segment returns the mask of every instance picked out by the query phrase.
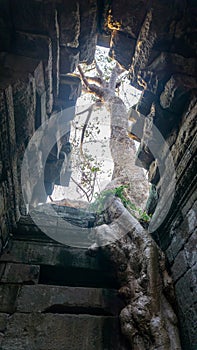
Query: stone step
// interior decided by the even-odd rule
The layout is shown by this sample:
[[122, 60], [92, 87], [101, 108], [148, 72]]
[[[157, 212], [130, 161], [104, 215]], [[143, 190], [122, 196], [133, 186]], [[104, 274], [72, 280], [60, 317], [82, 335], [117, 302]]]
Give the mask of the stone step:
[[7, 251], [2, 254], [0, 261], [6, 261], [20, 263], [37, 264], [42, 265], [61, 266], [87, 268], [91, 270], [101, 270], [101, 265], [98, 256], [89, 256], [86, 249], [70, 247], [63, 245], [51, 243], [32, 241], [31, 242], [13, 239]]
[[19, 312], [24, 313], [40, 313], [79, 314], [102, 315], [119, 315], [120, 311], [125, 307], [123, 301], [119, 298], [117, 290], [112, 289], [98, 288], [74, 287], [61, 286], [37, 285], [4, 284], [0, 285], [0, 312], [7, 313]]
[[0, 337], [0, 346], [1, 350], [53, 350], [55, 349], [62, 350], [124, 350], [120, 340], [119, 322], [117, 317], [107, 316], [80, 315], [60, 314], [48, 314], [36, 313], [32, 314], [16, 313], [10, 316], [6, 314], [0, 314], [0, 319], [1, 331], [6, 330], [5, 334]]
[[25, 241], [13, 239], [8, 248], [3, 254], [0, 259], [0, 263], [12, 263], [34, 265], [40, 265], [40, 272], [39, 283], [46, 284], [77, 286], [101, 287], [110, 288], [118, 288], [115, 275], [112, 267], [108, 261], [99, 253], [94, 256], [87, 255], [87, 249], [68, 247], [64, 245], [33, 241]]
[[38, 283], [39, 279], [40, 272], [40, 268], [39, 265], [34, 265], [15, 263], [7, 263], [4, 262], [0, 263], [0, 280], [1, 284], [7, 284], [11, 283], [20, 284], [33, 284]]
[[39, 206], [30, 212], [30, 215], [24, 216], [21, 217], [14, 232], [14, 236], [18, 239], [28, 240], [45, 241], [59, 243], [75, 247], [86, 248], [92, 245], [95, 241], [93, 241], [94, 232], [92, 229], [96, 218], [95, 214], [84, 209], [77, 209], [72, 207], [53, 205], [47, 203]]
[[38, 312], [45, 313], [56, 313], [63, 314], [67, 313], [103, 315], [118, 315], [124, 306], [123, 301], [118, 296], [117, 290], [109, 289], [95, 288], [73, 287], [54, 286], [44, 285], [23, 285], [18, 294], [16, 304], [16, 311], [24, 313]]

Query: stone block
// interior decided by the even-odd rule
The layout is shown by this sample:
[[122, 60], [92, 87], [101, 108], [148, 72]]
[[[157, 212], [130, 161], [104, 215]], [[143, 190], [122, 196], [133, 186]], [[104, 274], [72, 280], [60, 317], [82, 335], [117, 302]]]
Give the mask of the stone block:
[[[185, 168], [185, 164], [191, 155], [196, 153], [196, 134], [197, 130], [196, 115], [196, 111], [197, 105], [196, 98], [194, 98], [191, 102], [187, 111], [183, 116], [181, 122], [181, 126], [180, 126], [176, 141], [172, 147], [171, 149], [171, 153], [173, 157], [176, 168], [179, 163], [184, 161], [183, 166], [180, 170], [181, 173], [183, 172]], [[176, 175], [180, 176], [181, 174], [179, 173]], [[177, 171], [179, 170], [178, 168]]]
[[15, 306], [16, 300], [20, 287], [19, 285], [9, 284], [0, 285], [0, 312], [5, 313], [13, 313], [15, 310]]
[[136, 106], [136, 108], [137, 112], [138, 112], [144, 116], [147, 116], [150, 112], [151, 107], [156, 97], [152, 92], [146, 89], [142, 92], [142, 93], [140, 98]]
[[[117, 30], [113, 30], [111, 37], [110, 48], [109, 56], [117, 61], [126, 69], [130, 68], [131, 63], [131, 59], [134, 53], [136, 42], [136, 40], [129, 36]], [[123, 57], [122, 52], [124, 52], [124, 56]]]
[[148, 176], [148, 180], [151, 184], [155, 185], [159, 182], [160, 176], [158, 164], [157, 160], [156, 160], [152, 162], [149, 168]]
[[[155, 52], [160, 51], [164, 47], [169, 46], [173, 38], [174, 32], [172, 24], [174, 19], [179, 11], [178, 7], [175, 7], [173, 3], [169, 0], [161, 3], [155, 0], [152, 4], [151, 8], [144, 15], [142, 19], [143, 22], [140, 28], [140, 32], [139, 33], [135, 51], [132, 62], [131, 71], [131, 77], [134, 81], [138, 80], [138, 73], [141, 73], [142, 70], [153, 71], [154, 73], [154, 67], [151, 62], [154, 62]], [[160, 62], [158, 66], [162, 66], [162, 61], [160, 58]]]
[[73, 101], [74, 105], [76, 103], [77, 99], [81, 94], [81, 89], [82, 89], [81, 85], [81, 81], [79, 77], [77, 75], [73, 74], [68, 74], [64, 75], [61, 75], [60, 80], [59, 94], [59, 98], [63, 100], [63, 99], [71, 101]]
[[60, 75], [64, 75], [65, 74], [74, 72], [79, 62], [79, 48], [75, 48], [60, 46]]
[[8, 320], [9, 314], [4, 313], [0, 313], [0, 333], [4, 333], [6, 328], [6, 325]]
[[148, 170], [150, 165], [154, 159], [154, 157], [146, 145], [141, 141], [141, 143], [139, 147], [138, 148], [136, 156], [136, 165], [145, 168], [147, 170]]
[[197, 84], [196, 79], [190, 76], [189, 76], [177, 74], [171, 76], [170, 80], [166, 83], [164, 90], [161, 95], [160, 97], [160, 101], [162, 108], [167, 109], [172, 112], [177, 114], [181, 112], [188, 100], [188, 94], [191, 90], [196, 88]]
[[0, 51], [7, 51], [10, 49], [12, 38], [13, 33], [13, 29], [11, 21], [9, 2], [5, 0], [2, 0], [0, 4]]
[[[190, 347], [191, 350], [196, 350], [197, 342], [197, 306], [195, 303], [192, 307], [188, 308], [188, 309], [185, 313], [185, 324], [189, 334]], [[186, 345], [187, 347], [187, 344]]]
[[80, 62], [85, 62], [90, 65], [93, 61], [96, 47], [97, 39], [97, 25], [98, 21], [97, 4], [94, 0], [80, 0], [79, 2], [80, 18], [80, 34], [79, 38], [80, 52]]
[[60, 30], [60, 45], [73, 48], [77, 48], [79, 46], [80, 24], [80, 20], [79, 3], [75, 1], [71, 1], [73, 2], [66, 2], [68, 3], [61, 2], [58, 7], [58, 19]]
[[188, 262], [188, 264], [191, 268], [197, 261], [197, 230], [195, 230], [193, 234], [190, 237], [187, 243], [184, 247], [185, 254]]
[[29, 77], [22, 81], [18, 81], [14, 84], [13, 89], [14, 113], [15, 117], [16, 137], [16, 141], [20, 144], [23, 142], [34, 133], [34, 122], [35, 124], [34, 117], [35, 119], [36, 101], [35, 80], [30, 74]]
[[35, 265], [19, 264], [7, 263], [4, 269], [4, 271], [1, 278], [1, 283], [16, 283], [14, 284], [23, 283], [38, 283], [39, 273], [40, 267]]
[[197, 226], [197, 210], [196, 212], [197, 206], [197, 202], [195, 202], [191, 209], [190, 209], [186, 215], [186, 219], [188, 223], [188, 231], [189, 235], [194, 231]]
[[173, 252], [171, 246], [170, 246], [166, 249], [165, 253], [169, 263], [171, 264], [169, 265], [172, 265], [174, 261], [174, 257]]
[[[166, 74], [166, 70], [168, 73], [169, 79], [173, 72], [173, 74], [183, 74], [191, 76], [196, 76], [196, 68], [195, 59], [193, 58], [187, 58], [183, 56], [173, 53], [169, 53], [163, 52], [148, 66], [149, 70], [150, 70], [157, 74], [160, 78], [162, 78], [167, 75]], [[193, 79], [187, 78], [184, 80], [186, 81], [190, 84], [192, 80], [192, 85], [195, 83]]]
[[[77, 267], [86, 268], [92, 270], [97, 270], [97, 271], [101, 269], [100, 263], [98, 257], [91, 257], [87, 255], [85, 249], [68, 247], [63, 245], [54, 244], [43, 242], [35, 242], [21, 241], [13, 240], [11, 249], [3, 254], [0, 259], [3, 263], [4, 261], [11, 262], [35, 264], [43, 265]], [[107, 263], [106, 268], [107, 270]]]
[[146, 13], [145, 9], [146, 7], [145, 5], [146, 1], [144, 0], [128, 2], [127, 0], [124, 0], [120, 2], [118, 1], [112, 2], [111, 7], [110, 14], [107, 19], [107, 24], [109, 29], [114, 30], [118, 29], [119, 30], [123, 32], [128, 34], [134, 38], [137, 38], [138, 35], [145, 15]]
[[4, 313], [0, 313], [0, 347], [1, 349], [1, 344], [4, 337], [4, 334], [6, 330], [7, 321], [9, 316], [9, 314]]
[[139, 112], [132, 108], [129, 111], [129, 116], [128, 127], [129, 137], [133, 138], [132, 139], [140, 142], [143, 136], [144, 120], [144, 116], [139, 113]]
[[197, 307], [196, 305], [192, 305], [186, 310], [184, 312], [179, 309], [178, 312], [180, 324], [180, 332], [182, 347], [183, 349], [187, 349], [196, 350], [197, 340]]
[[[146, 134], [149, 135], [149, 140], [152, 136], [152, 138], [158, 138], [158, 135], [157, 137], [154, 129], [153, 130], [153, 125], [155, 126], [156, 130], [158, 130], [162, 135], [165, 139], [170, 133], [174, 129], [177, 127], [180, 120], [180, 116], [178, 116], [175, 114], [167, 110], [162, 109], [160, 105], [156, 102], [154, 102], [151, 107], [151, 110], [145, 121], [147, 121], [147, 126], [145, 122], [144, 133], [144, 138]], [[160, 139], [156, 142], [162, 142]], [[159, 144], [158, 143], [157, 147], [161, 145]]]
[[20, 31], [38, 34], [45, 34], [50, 32], [54, 24], [55, 12], [54, 3], [50, 2], [46, 2], [30, 0], [28, 2], [24, 0], [16, 1], [18, 0], [12, 0], [10, 4], [12, 15], [13, 24], [16, 30], [20, 30]]
[[7, 324], [7, 331], [2, 341], [1, 350], [22, 350], [26, 349], [33, 350], [52, 350], [56, 349], [61, 350], [95, 350], [114, 349], [121, 350], [118, 337], [119, 327], [117, 318], [100, 316], [80, 315], [36, 314], [20, 314], [16, 313], [9, 318], [9, 322]]
[[[50, 113], [52, 109], [53, 99], [53, 89], [52, 85], [53, 81], [53, 71], [52, 48], [52, 43], [49, 39], [48, 54], [47, 59], [43, 60], [43, 65], [41, 64], [39, 59], [35, 58], [11, 54], [4, 53], [0, 55], [0, 62], [2, 66], [2, 71], [0, 70], [1, 75], [2, 79], [1, 78], [0, 88], [4, 88], [10, 84], [17, 85], [19, 84], [18, 80], [25, 81], [29, 79], [31, 73], [36, 82], [36, 87], [39, 94], [43, 94], [46, 89], [47, 101], [46, 100], [47, 109], [47, 113]], [[37, 58], [39, 56], [37, 52]], [[33, 99], [33, 93], [32, 96]]]
[[23, 56], [30, 57], [36, 59], [39, 57], [40, 60], [45, 60], [46, 62], [49, 58], [49, 48], [51, 44], [51, 40], [48, 36], [44, 35], [35, 34], [16, 31], [15, 35], [15, 39], [14, 43], [12, 47], [12, 52], [18, 55]]
[[184, 314], [189, 308], [189, 307], [195, 304], [197, 300], [197, 264], [196, 264], [186, 272], [175, 284], [175, 290], [178, 303], [178, 304]]
[[3, 89], [10, 84], [12, 84], [18, 80], [19, 79], [27, 79], [27, 78], [29, 74], [33, 74], [40, 61], [38, 59], [28, 58], [30, 57], [21, 56], [13, 54], [5, 53], [1, 53], [0, 56], [1, 81], [0, 89], [1, 88]]
[[96, 288], [75, 287], [53, 286], [44, 285], [38, 284], [40, 285], [29, 286], [27, 285], [22, 287], [18, 295], [16, 308], [17, 312], [32, 313], [32, 312], [53, 313], [73, 313], [73, 309], [77, 313], [101, 314], [114, 315], [118, 315], [124, 306], [123, 302], [118, 297], [117, 290]]
[[[1, 201], [0, 209], [1, 223], [1, 234], [2, 244], [5, 245], [7, 241], [9, 235], [10, 229], [10, 225], [14, 226], [18, 218], [18, 214], [19, 186], [18, 180], [17, 157], [17, 149], [16, 140], [15, 123], [14, 116], [13, 91], [11, 86], [7, 86], [4, 90], [0, 95], [0, 113], [1, 117], [0, 140], [1, 146], [0, 153], [0, 157], [2, 162], [1, 169], [0, 201]], [[9, 198], [8, 195], [8, 190], [9, 192]]]
[[180, 250], [184, 248], [183, 247], [185, 243], [186, 239], [185, 234], [184, 223], [182, 223], [180, 227], [176, 228], [175, 230], [171, 229], [171, 234], [173, 234], [173, 237], [170, 246], [173, 253], [174, 257], [176, 257]]
[[176, 257], [174, 261], [174, 263], [171, 269], [172, 269], [173, 280], [176, 281], [187, 271], [188, 267], [187, 259], [184, 251], [183, 250], [179, 252], [179, 253]]
[[0, 263], [0, 282], [2, 277], [3, 276], [6, 265], [5, 263]]

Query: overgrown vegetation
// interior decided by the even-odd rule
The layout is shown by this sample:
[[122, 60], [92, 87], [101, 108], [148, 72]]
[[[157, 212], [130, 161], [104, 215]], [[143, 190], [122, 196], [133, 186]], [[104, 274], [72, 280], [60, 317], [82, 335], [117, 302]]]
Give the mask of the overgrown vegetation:
[[106, 201], [108, 200], [110, 196], [114, 196], [119, 198], [123, 204], [125, 208], [127, 208], [130, 213], [136, 218], [141, 221], [143, 221], [147, 223], [150, 221], [151, 217], [144, 211], [133, 203], [132, 204], [131, 200], [126, 197], [125, 190], [130, 186], [128, 185], [122, 185], [113, 189], [104, 190], [104, 191], [97, 195], [95, 202], [90, 204], [90, 209], [93, 210], [98, 213], [98, 215], [102, 213], [105, 206]]

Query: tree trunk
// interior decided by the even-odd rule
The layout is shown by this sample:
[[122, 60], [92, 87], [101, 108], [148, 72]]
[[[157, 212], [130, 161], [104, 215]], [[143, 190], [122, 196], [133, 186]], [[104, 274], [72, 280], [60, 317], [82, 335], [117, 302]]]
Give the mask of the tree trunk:
[[[101, 72], [98, 66], [96, 66], [100, 77], [96, 77], [87, 79], [84, 74], [80, 66], [78, 68], [83, 81], [87, 89], [98, 97], [103, 102], [110, 114], [110, 126], [111, 130], [110, 143], [110, 148], [111, 154], [114, 164], [114, 169], [111, 183], [107, 187], [107, 189], [117, 187], [121, 185], [128, 185], [128, 188], [125, 194], [131, 202], [139, 207], [144, 209], [148, 196], [148, 192], [149, 188], [147, 180], [144, 173], [144, 170], [135, 165], [135, 154], [136, 150], [134, 141], [128, 137], [128, 114], [123, 100], [115, 95], [116, 81], [119, 75], [123, 70], [117, 65], [112, 71], [109, 83], [104, 80]], [[90, 84], [89, 80], [97, 83], [97, 85]]]
[[135, 156], [136, 150], [134, 141], [128, 136], [128, 114], [125, 105], [122, 100], [118, 97], [115, 96], [104, 102], [106, 106], [109, 111], [111, 120], [111, 127], [110, 148], [111, 154], [114, 164], [114, 169], [112, 179], [112, 183], [107, 187], [109, 188], [113, 186], [117, 187], [121, 185], [128, 185], [128, 189], [125, 190], [125, 194], [131, 202], [139, 207], [144, 209], [148, 196], [148, 190], [149, 186], [143, 170], [135, 165]]
[[[151, 236], [129, 212], [123, 205], [117, 197], [110, 197], [105, 204], [105, 214], [103, 217], [103, 224], [95, 228], [96, 247], [100, 247], [112, 262], [117, 273], [117, 277], [121, 285], [120, 293], [125, 300], [126, 306], [122, 311], [120, 315], [121, 326], [123, 334], [128, 338], [132, 350], [181, 350], [179, 338], [176, 316], [172, 306], [174, 303], [174, 293], [172, 281], [167, 272], [165, 265], [165, 257]], [[116, 80], [120, 70], [118, 65], [112, 72], [110, 82], [106, 83], [103, 79], [102, 74], [99, 69], [100, 82], [99, 86], [89, 83], [79, 66], [79, 70], [83, 81], [89, 91], [96, 94], [106, 105], [111, 117], [111, 130], [110, 147], [114, 165], [113, 179], [107, 188], [112, 188], [122, 185], [129, 184], [128, 190], [125, 194], [129, 199], [140, 207], [142, 207], [147, 197], [147, 192], [148, 186], [142, 169], [135, 166], [135, 148], [134, 141], [129, 138], [127, 132], [127, 128], [128, 118], [126, 108], [122, 100], [115, 95]]]

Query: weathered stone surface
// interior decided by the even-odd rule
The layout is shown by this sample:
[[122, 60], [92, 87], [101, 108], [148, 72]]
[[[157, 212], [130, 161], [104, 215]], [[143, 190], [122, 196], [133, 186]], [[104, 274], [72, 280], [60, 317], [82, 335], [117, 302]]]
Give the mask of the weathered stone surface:
[[[92, 241], [90, 237], [91, 229], [94, 225], [97, 216], [93, 213], [78, 209], [67, 206], [60, 206], [53, 204], [45, 204], [40, 206], [36, 209], [32, 210], [30, 216], [26, 217], [26, 220], [23, 219], [19, 224], [15, 233], [18, 237], [25, 239], [35, 239], [48, 240], [48, 237], [50, 237], [58, 242], [76, 247], [82, 247], [86, 248], [90, 246]], [[39, 226], [38, 229], [30, 217], [32, 217]]]
[[[176, 54], [174, 54], [162, 52], [148, 67], [148, 70], [152, 71], [157, 74], [161, 78], [168, 75], [173, 72], [174, 73], [186, 74], [190, 76], [195, 76], [196, 74], [196, 66], [195, 59], [191, 58], [186, 58], [183, 56]], [[166, 73], [167, 70], [167, 75]]]
[[[39, 59], [31, 58], [31, 53], [26, 53], [30, 55], [29, 57], [12, 54], [2, 53], [4, 54], [0, 54], [0, 66], [1, 78], [0, 88], [6, 88], [10, 83], [14, 85], [18, 83], [18, 80], [24, 81], [30, 77], [30, 73], [34, 77], [39, 84], [43, 79], [43, 74]], [[44, 78], [45, 82], [42, 83], [42, 94], [43, 92], [43, 86], [46, 91], [47, 98], [46, 102], [47, 112], [51, 113], [52, 109], [53, 99], [52, 90], [53, 92], [52, 83], [53, 79], [52, 78], [52, 45], [51, 40], [49, 40], [48, 53], [47, 60], [43, 60], [44, 74]], [[40, 77], [38, 73], [38, 72], [40, 72]]]
[[[119, 30], [127, 33], [133, 37], [133, 38], [137, 38], [139, 31], [145, 15], [146, 11], [146, 2], [145, 0], [129, 2], [126, 0], [124, 0], [120, 2], [116, 1], [117, 2], [112, 2], [108, 17], [107, 18], [107, 25], [109, 29], [114, 30]], [[135, 19], [138, 18], [138, 20]]]
[[80, 54], [79, 48], [75, 48], [60, 46], [60, 74], [63, 75], [65, 74], [74, 72], [79, 62], [79, 52]]
[[184, 248], [185, 254], [188, 261], [190, 267], [192, 267], [197, 261], [197, 230], [194, 230], [194, 231], [189, 240], [186, 244]]
[[39, 53], [39, 59], [42, 60], [48, 60], [49, 54], [49, 47], [51, 44], [51, 40], [48, 36], [44, 35], [35, 34], [17, 31], [15, 34], [15, 38], [14, 45], [12, 45], [12, 50], [15, 54], [23, 56], [31, 57], [37, 59], [38, 59], [38, 51]]
[[192, 147], [192, 143], [196, 144], [196, 134], [197, 130], [196, 115], [197, 101], [195, 97], [191, 102], [189, 107], [187, 111], [183, 117], [181, 127], [178, 134], [176, 141], [172, 147], [171, 150], [175, 165], [177, 165], [183, 157], [184, 154], [186, 154], [188, 149], [190, 150], [193, 148], [195, 150], [194, 146]]
[[[44, 265], [52, 265], [85, 268], [92, 270], [100, 270], [101, 267], [98, 256], [96, 257], [91, 257], [87, 255], [85, 249], [73, 248], [59, 245], [34, 242], [19, 241], [15, 240], [17, 241], [13, 241], [11, 249], [8, 253], [5, 252], [1, 257], [1, 262], [9, 262], [26, 263]], [[107, 269], [107, 262], [106, 264], [106, 271]]]
[[146, 211], [148, 214], [149, 215], [154, 213], [158, 200], [158, 194], [155, 186], [153, 185], [151, 185], [149, 196], [149, 197], [146, 204]]
[[196, 303], [197, 297], [197, 280], [197, 264], [195, 264], [192, 268], [187, 271], [185, 275], [180, 278], [178, 282], [175, 285], [175, 287], [177, 298], [183, 312], [186, 312], [190, 306]]
[[172, 2], [168, 1], [159, 4], [157, 1], [153, 1], [152, 6], [146, 13], [143, 17], [143, 23], [141, 27], [137, 42], [136, 47], [135, 53], [133, 57], [131, 69], [131, 78], [133, 81], [137, 80], [137, 76], [139, 71], [146, 68], [146, 67], [152, 59], [153, 49], [156, 45], [159, 47], [161, 42], [167, 40], [169, 44], [173, 37], [173, 27], [171, 24], [176, 16], [179, 9], [172, 4]]
[[5, 88], [9, 85], [14, 83], [18, 80], [26, 79], [27, 78], [29, 74], [33, 74], [35, 70], [39, 63], [39, 60], [23, 56], [23, 57], [17, 55], [5, 53], [0, 53], [0, 63], [1, 81], [0, 88], [4, 89]]
[[10, 49], [13, 30], [10, 15], [10, 4], [8, 1], [4, 0], [2, 2], [1, 0], [0, 23], [0, 51], [7, 51]]
[[58, 12], [58, 18], [60, 29], [60, 45], [73, 48], [77, 48], [79, 45], [80, 24], [80, 20], [79, 3], [74, 1], [70, 2], [62, 3], [59, 5]]
[[[118, 344], [118, 335], [117, 337], [118, 324], [117, 319], [113, 317], [92, 316], [86, 315], [69, 315], [39, 314], [30, 315], [16, 314], [9, 318], [9, 322], [7, 324], [7, 331], [1, 346], [2, 350], [14, 349], [23, 350], [28, 347], [28, 349], [34, 350], [41, 349], [54, 350], [54, 348], [61, 350], [65, 349], [70, 350], [77, 350], [80, 348], [84, 350], [100, 350], [114, 348], [121, 350]], [[104, 325], [108, 331], [105, 335]], [[113, 333], [113, 337], [108, 336]]]
[[20, 144], [25, 140], [26, 140], [30, 137], [28, 136], [33, 134], [35, 129], [34, 128], [35, 111], [36, 107], [35, 81], [31, 75], [24, 81], [19, 81], [13, 85], [13, 97], [14, 105], [15, 119], [16, 137], [16, 141]]
[[191, 350], [195, 350], [196, 348], [197, 341], [196, 326], [197, 314], [196, 305], [191, 305], [193, 306], [189, 307], [187, 311], [181, 311], [183, 310], [179, 309], [179, 317], [181, 320], [180, 329], [182, 336], [182, 347], [183, 349], [187, 349], [189, 344]]
[[132, 108], [129, 111], [129, 117], [128, 128], [129, 136], [133, 139], [137, 141], [141, 141], [143, 135], [144, 123], [144, 116], [139, 113], [139, 112]]
[[158, 143], [163, 143], [161, 139], [156, 138], [156, 134], [155, 130], [158, 130], [160, 132], [164, 139], [175, 129], [177, 128], [178, 123], [180, 120], [181, 115], [177, 115], [161, 108], [159, 104], [154, 102], [151, 107], [150, 113], [148, 115], [145, 119], [144, 128], [144, 134], [143, 139], [146, 140], [147, 147], [149, 142], [153, 144], [154, 143], [154, 139], [156, 139], [155, 155], [155, 157], [158, 152], [160, 146], [162, 146]]
[[7, 320], [9, 316], [9, 314], [4, 313], [0, 313], [0, 347], [4, 336], [4, 331], [5, 333], [6, 329]]
[[160, 98], [160, 102], [162, 107], [169, 110], [174, 113], [181, 113], [182, 110], [185, 104], [187, 103], [188, 99], [188, 93], [193, 89], [197, 88], [197, 84], [195, 78], [193, 78], [189, 76], [177, 75], [173, 75], [167, 83], [166, 83], [164, 91], [161, 95]]
[[[1, 283], [16, 283], [14, 284], [21, 283], [38, 283], [39, 274], [39, 270], [40, 270], [39, 266], [34, 265], [22, 264], [18, 263], [20, 264], [7, 263], [4, 267], [3, 272], [1, 278]], [[1, 269], [1, 264], [0, 267]]]
[[[41, 35], [28, 33], [17, 31], [15, 36], [15, 40], [12, 46], [12, 52], [18, 55], [23, 56], [30, 57], [34, 59], [38, 59], [38, 51], [39, 53], [39, 59], [43, 61], [44, 71], [46, 83], [47, 97], [48, 99], [47, 104], [48, 108], [48, 112], [51, 112], [52, 105], [51, 107], [53, 97], [52, 96], [52, 89], [55, 96], [57, 93], [55, 90], [55, 86], [57, 83], [59, 71], [58, 52], [58, 43], [55, 42], [59, 41], [57, 37], [56, 40], [45, 35]], [[53, 89], [52, 86], [52, 79], [54, 80], [53, 85]], [[57, 91], [57, 85], [56, 89]]]
[[150, 91], [148, 90], [144, 90], [141, 95], [139, 100], [136, 106], [136, 111], [145, 116], [147, 116], [150, 112], [151, 106], [155, 99], [155, 95]]
[[0, 334], [1, 332], [3, 333], [5, 331], [6, 327], [7, 320], [9, 316], [8, 314], [4, 313], [0, 313]]
[[[42, 97], [42, 96], [46, 95], [45, 86], [44, 73], [44, 69], [43, 64], [41, 61], [36, 68], [34, 72], [35, 83], [36, 87], [36, 91], [38, 94], [38, 95]], [[45, 116], [44, 116], [46, 121], [46, 101], [43, 107], [41, 105], [40, 109], [45, 108]], [[44, 114], [44, 110], [43, 113]], [[45, 98], [46, 100], [46, 97]]]
[[52, 286], [42, 285], [39, 285], [32, 286], [23, 286], [18, 294], [17, 301], [16, 311], [19, 312], [29, 313], [36, 312], [48, 313], [52, 312], [63, 313], [73, 313], [76, 309], [75, 313], [80, 313], [118, 315], [124, 305], [122, 301], [118, 298], [117, 291], [113, 290], [96, 288]]
[[68, 107], [73, 106], [76, 104], [77, 98], [81, 95], [81, 91], [82, 87], [80, 78], [74, 74], [68, 74], [64, 75], [61, 75], [60, 78], [59, 93], [58, 98], [56, 102], [56, 107], [58, 107], [64, 109]]
[[80, 62], [85, 62], [88, 64], [92, 63], [94, 56], [96, 47], [97, 37], [97, 20], [98, 16], [97, 11], [97, 3], [93, 0], [80, 0], [79, 3], [79, 7], [81, 19], [80, 24], [80, 34], [79, 38], [80, 52]]
[[172, 272], [174, 281], [176, 282], [177, 278], [178, 279], [187, 271], [188, 267], [186, 256], [184, 251], [180, 251], [176, 257], [174, 261], [174, 263], [172, 267]]
[[[185, 247], [185, 254], [188, 255], [187, 260], [188, 258], [188, 262], [192, 267], [194, 260], [195, 262], [195, 256], [196, 252], [194, 248], [196, 245], [196, 236], [195, 238], [197, 222], [196, 213], [196, 207], [195, 203], [186, 214], [184, 219], [183, 220], [183, 216], [178, 217], [172, 226], [170, 230], [170, 235], [172, 236], [172, 240], [170, 245], [167, 250], [167, 253], [169, 249], [174, 252], [173, 253], [174, 258], [175, 258], [179, 251]], [[193, 235], [191, 235], [192, 233], [193, 231]]]
[[9, 284], [2, 285], [4, 284], [0, 285], [0, 312], [7, 313], [12, 313], [15, 311], [15, 307], [16, 299], [19, 289], [20, 288], [19, 285]]
[[[1, 159], [0, 184], [0, 197], [1, 201], [0, 212], [1, 220], [0, 218], [1, 227], [0, 234], [1, 248], [6, 244], [8, 237], [11, 224], [14, 226], [17, 219], [18, 219], [19, 215], [18, 206], [19, 208], [19, 189], [17, 165], [17, 157], [16, 134], [15, 130], [14, 109], [12, 90], [11, 86], [8, 86], [5, 90], [0, 92], [0, 117], [1, 121], [0, 136], [0, 155]], [[9, 190], [9, 198], [7, 194]]]
[[149, 168], [148, 177], [149, 182], [154, 185], [156, 185], [159, 181], [160, 177], [158, 164], [156, 159], [155, 161], [152, 162]]
[[[119, 62], [124, 68], [128, 70], [131, 64], [131, 58], [133, 55], [136, 43], [136, 40], [129, 36], [117, 30], [113, 30], [111, 37], [110, 48], [109, 56]], [[124, 52], [124, 56], [123, 58], [122, 52]]]
[[12, 0], [11, 3], [12, 18], [14, 26], [16, 30], [38, 34], [44, 34], [49, 33], [54, 22], [55, 16], [55, 11], [53, 3], [30, 0], [29, 2], [23, 0], [19, 2], [16, 0]]
[[148, 148], [144, 143], [141, 143], [138, 149], [136, 156], [136, 165], [139, 166], [140, 166], [148, 170], [150, 165], [154, 159], [154, 157]]

